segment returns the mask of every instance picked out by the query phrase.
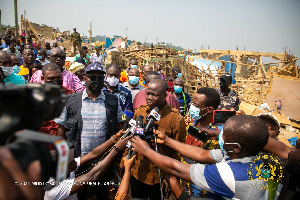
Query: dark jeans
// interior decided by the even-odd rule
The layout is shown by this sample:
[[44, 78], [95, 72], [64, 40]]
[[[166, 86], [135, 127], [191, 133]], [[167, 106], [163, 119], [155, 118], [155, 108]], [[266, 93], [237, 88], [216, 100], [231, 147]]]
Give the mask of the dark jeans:
[[150, 198], [152, 200], [159, 200], [161, 199], [160, 188], [160, 184], [148, 185], [137, 180], [132, 176], [131, 177], [131, 192], [132, 198], [146, 199]]

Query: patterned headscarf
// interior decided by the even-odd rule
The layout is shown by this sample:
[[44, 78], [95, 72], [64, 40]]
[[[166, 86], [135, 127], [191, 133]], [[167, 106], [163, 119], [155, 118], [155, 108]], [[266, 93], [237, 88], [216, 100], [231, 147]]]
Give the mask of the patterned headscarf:
[[75, 62], [70, 66], [69, 71], [74, 74], [76, 72], [82, 69], [85, 69], [85, 66], [81, 63]]

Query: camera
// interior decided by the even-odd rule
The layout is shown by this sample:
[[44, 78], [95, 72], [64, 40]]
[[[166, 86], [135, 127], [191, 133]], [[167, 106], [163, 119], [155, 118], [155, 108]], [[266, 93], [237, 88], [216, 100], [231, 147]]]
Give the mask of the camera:
[[[61, 87], [59, 86], [48, 84], [40, 84], [28, 83], [27, 85], [21, 86], [10, 85], [6, 86], [0, 85], [0, 141], [1, 145], [5, 145], [12, 153], [25, 172], [32, 161], [39, 160], [41, 165], [41, 181], [47, 182], [50, 177], [55, 177], [57, 183], [65, 179], [68, 161], [68, 152], [69, 148], [66, 142], [60, 137], [52, 136], [33, 131], [39, 129], [43, 122], [59, 117], [65, 105], [66, 98]], [[47, 148], [48, 143], [55, 145], [56, 153], [51, 154]], [[24, 131], [15, 133], [20, 130]], [[25, 129], [32, 129], [30, 130], [24, 130]]]

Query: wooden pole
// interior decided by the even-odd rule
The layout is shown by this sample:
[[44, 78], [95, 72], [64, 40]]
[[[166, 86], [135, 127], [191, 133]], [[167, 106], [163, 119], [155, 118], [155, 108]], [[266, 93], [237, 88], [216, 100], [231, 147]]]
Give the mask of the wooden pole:
[[0, 12], [0, 35], [2, 39], [3, 34], [2, 33], [2, 24], [1, 17], [2, 13], [1, 15], [1, 9]]
[[14, 0], [14, 4], [15, 18], [15, 36], [18, 40], [19, 37], [18, 28], [18, 20], [17, 5], [17, 0]]

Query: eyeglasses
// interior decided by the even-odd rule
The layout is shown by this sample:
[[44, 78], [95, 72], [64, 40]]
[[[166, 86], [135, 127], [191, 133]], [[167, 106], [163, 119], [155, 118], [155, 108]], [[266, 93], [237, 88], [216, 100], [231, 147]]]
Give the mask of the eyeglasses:
[[92, 81], [96, 81], [96, 80], [100, 81], [104, 80], [104, 76], [96, 76], [88, 75], [85, 77], [87, 77]]
[[63, 60], [67, 57], [66, 56], [52, 55], [51, 57], [55, 59], [61, 58], [59, 59]]
[[[238, 143], [224, 143], [223, 146], [224, 148], [224, 145], [237, 145], [242, 146]], [[231, 151], [227, 151], [225, 152], [230, 153], [235, 152], [233, 150]]]

